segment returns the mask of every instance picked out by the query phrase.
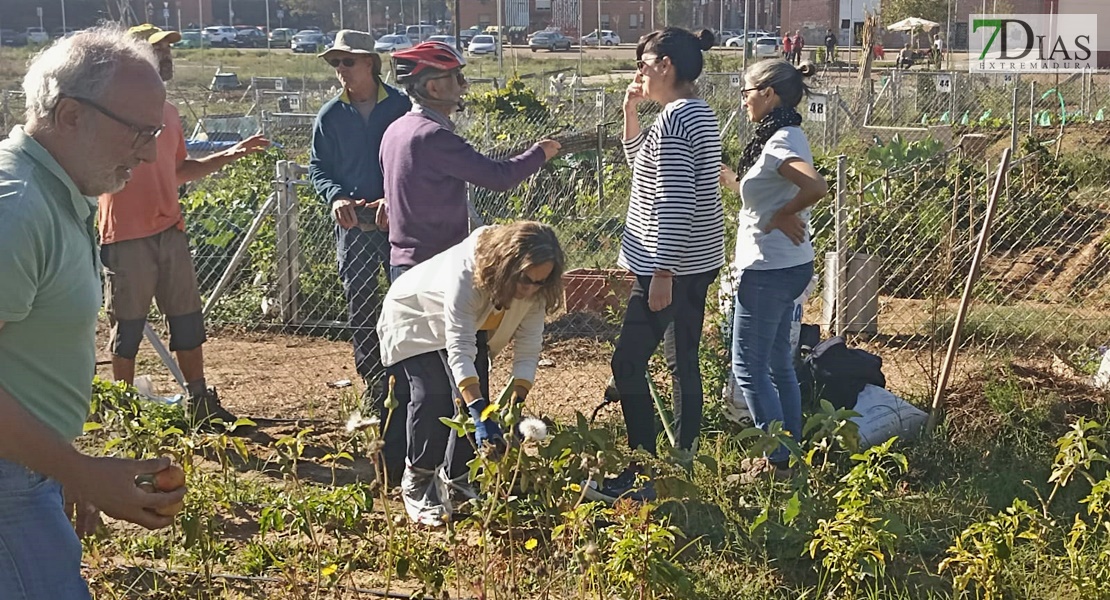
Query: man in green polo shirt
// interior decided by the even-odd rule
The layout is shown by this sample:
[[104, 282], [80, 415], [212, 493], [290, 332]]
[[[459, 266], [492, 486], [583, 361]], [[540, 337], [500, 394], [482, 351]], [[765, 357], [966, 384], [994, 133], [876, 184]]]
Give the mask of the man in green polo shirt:
[[[98, 255], [93, 226], [97, 195], [120, 190], [138, 163], [154, 161], [165, 93], [150, 46], [130, 39], [121, 29], [99, 28], [60, 40], [33, 60], [23, 82], [27, 105], [26, 127], [16, 127], [0, 145], [0, 315], [0, 598], [86, 599], [90, 594], [80, 575], [81, 547], [76, 534], [89, 533], [97, 523], [97, 511], [151, 528], [167, 527], [173, 519], [154, 512], [179, 502], [186, 492], [148, 493], [135, 485], [136, 475], [156, 472], [169, 465], [168, 459], [139, 461], [83, 455], [72, 446], [88, 414], [94, 365], [96, 320], [101, 300]], [[65, 502], [75, 502], [76, 523], [70, 524]]]

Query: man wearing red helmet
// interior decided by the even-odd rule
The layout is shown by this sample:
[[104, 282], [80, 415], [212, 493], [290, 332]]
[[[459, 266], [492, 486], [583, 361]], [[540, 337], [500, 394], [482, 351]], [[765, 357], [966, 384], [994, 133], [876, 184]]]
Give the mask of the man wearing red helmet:
[[469, 86], [461, 70], [467, 63], [456, 49], [442, 42], [425, 42], [410, 49], [394, 53], [395, 74], [414, 104], [412, 110], [389, 126], [382, 140], [380, 158], [385, 180], [385, 212], [389, 229], [391, 278], [465, 239], [468, 233], [469, 221], [466, 184], [470, 183], [496, 191], [508, 191], [535, 173], [559, 151], [560, 144], [553, 140], [542, 140], [522, 154], [506, 160], [497, 160], [484, 156], [456, 133], [450, 116], [459, 110]]
[[[507, 160], [496, 160], [481, 154], [456, 132], [450, 116], [460, 110], [468, 85], [461, 71], [466, 62], [456, 49], [442, 42], [426, 42], [393, 55], [396, 77], [413, 101], [413, 109], [390, 125], [382, 139], [380, 161], [384, 176], [385, 201], [378, 209], [379, 224], [388, 225], [390, 248], [390, 276], [393, 281], [414, 266], [466, 240], [470, 226], [470, 208], [467, 195], [467, 182], [497, 191], [508, 191], [542, 168], [560, 150], [559, 142], [545, 138], [523, 153]], [[441, 503], [445, 493], [474, 497], [465, 473], [451, 481], [441, 469], [439, 477], [434, 471], [407, 464], [402, 481], [402, 495], [410, 515]], [[408, 413], [408, 432], [424, 431], [439, 426], [438, 418], [425, 416], [433, 411], [420, 411], [421, 404], [432, 400], [412, 398]], [[488, 338], [492, 333], [484, 327], [476, 335], [476, 361], [489, 360]], [[461, 381], [454, 397], [462, 399], [462, 389], [477, 382]], [[528, 390], [517, 388], [517, 397], [522, 401]]]

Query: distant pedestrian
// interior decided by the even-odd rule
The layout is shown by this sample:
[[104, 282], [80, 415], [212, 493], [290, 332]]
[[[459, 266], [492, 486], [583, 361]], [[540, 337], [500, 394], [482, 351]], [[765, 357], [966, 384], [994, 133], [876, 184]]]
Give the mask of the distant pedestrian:
[[824, 39], [824, 45], [826, 50], [825, 59], [825, 63], [832, 63], [837, 43], [837, 39], [831, 28], [829, 29]]
[[783, 48], [782, 53], [784, 60], [792, 60], [793, 52], [793, 43], [792, 36], [788, 33], [783, 37], [782, 44]]
[[933, 42], [933, 60], [938, 70], [941, 68], [945, 50], [944, 41], [940, 35], [941, 34], [935, 34]]
[[792, 40], [792, 44], [793, 58], [792, 62], [796, 65], [800, 64], [802, 52], [804, 48], [805, 41], [800, 30], [797, 30]]

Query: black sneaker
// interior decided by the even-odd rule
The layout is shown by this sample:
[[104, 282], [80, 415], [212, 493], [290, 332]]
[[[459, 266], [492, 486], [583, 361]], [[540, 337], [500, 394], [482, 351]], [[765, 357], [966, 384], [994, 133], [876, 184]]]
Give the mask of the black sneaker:
[[[215, 388], [210, 386], [203, 394], [189, 397], [186, 402], [186, 415], [190, 423], [203, 431], [213, 432], [219, 430], [216, 426], [217, 422], [222, 422], [224, 428], [229, 428], [239, 419], [222, 406]], [[248, 434], [256, 428], [241, 426], [234, 429], [236, 434]]]
[[620, 499], [624, 499], [642, 503], [656, 500], [656, 493], [653, 481], [649, 479], [644, 479], [639, 469], [630, 467], [614, 478], [606, 478], [599, 486], [597, 481], [590, 480], [586, 482], [584, 495], [587, 499], [611, 504]]

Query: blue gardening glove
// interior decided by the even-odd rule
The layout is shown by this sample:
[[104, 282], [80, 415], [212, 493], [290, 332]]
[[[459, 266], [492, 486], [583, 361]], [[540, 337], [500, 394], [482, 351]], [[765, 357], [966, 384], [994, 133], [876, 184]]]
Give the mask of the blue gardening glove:
[[490, 458], [497, 459], [504, 453], [506, 445], [500, 426], [494, 419], [482, 419], [482, 414], [490, 404], [486, 398], [479, 398], [467, 405], [468, 411], [475, 425], [476, 446], [481, 450], [485, 444], [489, 444], [491, 448], [488, 454]]

